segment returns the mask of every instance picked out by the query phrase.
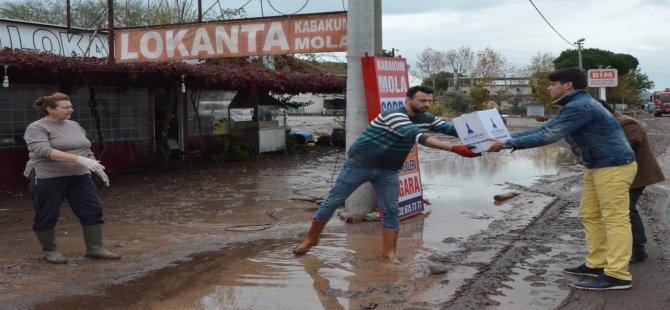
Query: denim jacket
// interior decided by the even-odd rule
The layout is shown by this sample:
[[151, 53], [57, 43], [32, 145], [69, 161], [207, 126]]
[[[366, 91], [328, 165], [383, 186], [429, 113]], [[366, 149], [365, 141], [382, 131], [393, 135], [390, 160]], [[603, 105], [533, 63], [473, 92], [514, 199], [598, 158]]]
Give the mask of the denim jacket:
[[564, 137], [572, 145], [574, 154], [582, 158], [580, 162], [590, 169], [618, 166], [630, 163], [635, 160], [635, 155], [626, 139], [623, 131], [615, 117], [585, 91], [580, 89], [563, 96], [556, 103], [563, 106], [560, 110], [558, 116], [542, 125], [528, 130], [512, 134], [512, 138], [505, 142], [505, 148], [523, 149], [541, 146], [553, 143]]

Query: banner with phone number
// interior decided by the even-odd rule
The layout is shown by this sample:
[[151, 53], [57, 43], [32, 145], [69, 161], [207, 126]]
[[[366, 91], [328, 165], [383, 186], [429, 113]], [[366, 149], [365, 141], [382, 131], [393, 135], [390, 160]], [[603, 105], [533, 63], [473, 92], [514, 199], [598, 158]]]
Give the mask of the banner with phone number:
[[[408, 76], [406, 60], [402, 58], [378, 57], [362, 57], [362, 64], [364, 84], [368, 114], [368, 120], [372, 121], [377, 115], [383, 111], [404, 106], [406, 94], [408, 87]], [[424, 211], [419, 165], [418, 150], [415, 144], [400, 171], [400, 195], [399, 199], [400, 219], [411, 217]]]

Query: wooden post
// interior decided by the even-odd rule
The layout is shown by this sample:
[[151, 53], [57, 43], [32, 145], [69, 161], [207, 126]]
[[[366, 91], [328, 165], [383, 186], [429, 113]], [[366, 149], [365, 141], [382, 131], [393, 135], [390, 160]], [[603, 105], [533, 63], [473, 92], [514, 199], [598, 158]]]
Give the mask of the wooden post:
[[114, 14], [113, 12], [114, 0], [108, 0], [108, 63], [115, 63], [115, 52], [114, 43], [115, 45], [114, 36]]

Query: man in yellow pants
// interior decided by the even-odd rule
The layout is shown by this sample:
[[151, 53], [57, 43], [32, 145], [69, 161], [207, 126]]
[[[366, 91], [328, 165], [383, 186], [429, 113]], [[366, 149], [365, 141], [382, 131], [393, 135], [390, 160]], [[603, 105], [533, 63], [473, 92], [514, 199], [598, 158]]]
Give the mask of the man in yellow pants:
[[578, 68], [567, 68], [549, 73], [550, 84], [548, 88], [551, 97], [557, 105], [562, 106], [557, 117], [542, 125], [522, 132], [512, 134], [512, 138], [506, 141], [497, 140], [488, 151], [499, 151], [503, 149], [523, 149], [541, 146], [553, 143], [563, 138], [571, 145], [573, 151], [587, 169], [583, 177], [584, 183], [579, 212], [584, 227], [588, 254], [583, 265], [564, 269], [566, 273], [597, 278], [591, 281], [579, 282], [574, 285], [577, 289], [596, 290], [606, 290], [627, 289], [632, 287], [632, 277], [628, 270], [632, 245], [631, 225], [629, 219], [629, 190], [637, 170], [634, 154], [617, 120], [597, 101], [585, 91], [587, 80], [584, 71]]

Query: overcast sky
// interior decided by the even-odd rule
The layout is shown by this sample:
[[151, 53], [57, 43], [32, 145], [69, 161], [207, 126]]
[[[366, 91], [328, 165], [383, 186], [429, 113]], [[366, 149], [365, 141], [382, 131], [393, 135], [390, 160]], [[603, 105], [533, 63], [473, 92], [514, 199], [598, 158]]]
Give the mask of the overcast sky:
[[[456, 49], [462, 46], [468, 46], [477, 51], [489, 46], [502, 54], [511, 62], [521, 67], [539, 52], [548, 52], [557, 57], [563, 50], [576, 48], [568, 44], [584, 37], [584, 48], [597, 48], [614, 52], [630, 54], [640, 61], [639, 67], [655, 84], [655, 89], [670, 88], [670, 0], [533, 0], [533, 2], [552, 25], [568, 42], [559, 37], [546, 23], [528, 0], [383, 0], [382, 8], [383, 20], [383, 47], [388, 50], [395, 48], [413, 66], [418, 54], [428, 46], [438, 50]], [[349, 0], [264, 0], [261, 11], [261, 0], [219, 0], [226, 8], [238, 8], [244, 5], [249, 17], [281, 15], [277, 11], [288, 14], [301, 10], [298, 14], [318, 12], [341, 11], [347, 8]], [[216, 3], [216, 0], [202, 0], [204, 9]]]

